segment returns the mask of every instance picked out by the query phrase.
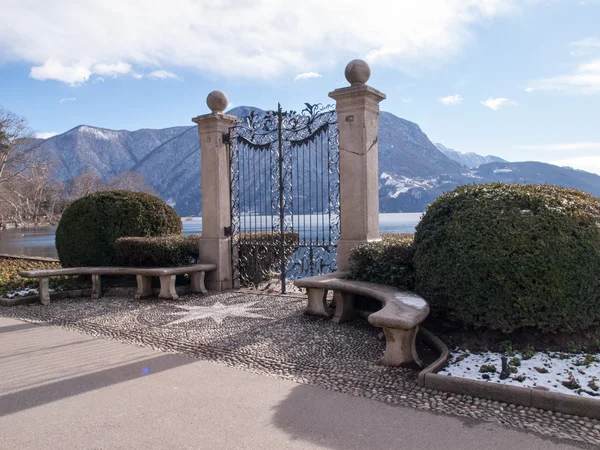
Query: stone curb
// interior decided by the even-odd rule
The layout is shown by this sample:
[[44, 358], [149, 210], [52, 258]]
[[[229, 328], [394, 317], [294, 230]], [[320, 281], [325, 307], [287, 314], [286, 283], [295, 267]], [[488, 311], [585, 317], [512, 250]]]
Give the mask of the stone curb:
[[16, 259], [21, 259], [37, 261], [50, 262], [61, 262], [57, 259], [48, 257], [37, 257], [22, 255], [4, 254], [0, 254], [0, 258], [1, 257]]
[[423, 339], [440, 355], [437, 360], [419, 372], [418, 379], [418, 385], [422, 387], [426, 387], [425, 376], [429, 373], [436, 373], [447, 365], [450, 355], [449, 349], [447, 347], [439, 338], [429, 331], [421, 326], [419, 329], [419, 336]]
[[[10, 307], [20, 305], [34, 304], [39, 303], [39, 295], [32, 295], [28, 296], [12, 298], [4, 298], [0, 297], [0, 307]], [[50, 300], [53, 301], [68, 298], [91, 297], [91, 289], [76, 289], [78, 290], [73, 290], [50, 293]], [[137, 291], [137, 287], [111, 287], [103, 290], [103, 295], [126, 295], [134, 296]], [[176, 291], [178, 295], [186, 294], [189, 292], [189, 288], [188, 284], [183, 286], [176, 286]], [[155, 288], [153, 290], [153, 295], [157, 295], [161, 289]]]
[[600, 400], [555, 392], [546, 391], [533, 388], [499, 384], [457, 377], [440, 375], [435, 373], [425, 373], [424, 378], [424, 388], [440, 390], [518, 405], [534, 408], [559, 412], [572, 415], [583, 416], [591, 418], [600, 419]]
[[418, 376], [418, 385], [427, 389], [449, 392], [533, 408], [592, 418], [600, 420], [600, 400], [582, 397], [534, 388], [508, 385], [437, 374], [437, 372], [446, 366], [449, 358], [449, 350], [443, 342], [429, 331], [421, 327], [418, 334], [440, 354], [439, 358], [420, 372]]
[[[32, 295], [28, 296], [12, 298], [0, 298], [0, 306], [7, 307], [39, 303], [39, 295]], [[55, 300], [67, 298], [75, 298], [85, 296], [91, 296], [91, 289], [79, 289], [77, 290], [64, 291], [58, 292], [50, 293], [50, 299]]]

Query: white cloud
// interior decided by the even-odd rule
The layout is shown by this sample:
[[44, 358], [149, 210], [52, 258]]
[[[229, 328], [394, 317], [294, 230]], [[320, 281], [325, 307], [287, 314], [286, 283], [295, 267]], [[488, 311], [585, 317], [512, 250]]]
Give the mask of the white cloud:
[[59, 133], [53, 131], [51, 132], [37, 132], [35, 135], [36, 138], [41, 139], [46, 139], [50, 138], [59, 134]]
[[587, 156], [583, 156], [564, 159], [553, 161], [550, 163], [560, 166], [564, 166], [571, 167], [577, 169], [595, 173], [600, 174], [600, 156], [596, 155], [589, 155]]
[[[75, 63], [70, 65], [66, 65], [54, 58], [49, 58], [42, 66], [33, 66], [30, 72], [30, 77], [40, 80], [55, 80], [63, 82], [72, 86], [78, 86], [86, 82], [92, 74], [116, 77], [128, 73], [131, 69], [131, 65], [121, 62], [111, 64], [101, 63], [93, 64], [88, 60]], [[104, 80], [101, 76], [93, 80], [95, 81]]]
[[413, 99], [411, 98], [404, 98], [404, 96], [401, 100], [403, 101], [401, 102], [408, 103], [409, 103], [413, 101]]
[[569, 151], [592, 150], [600, 150], [600, 142], [573, 142], [571, 143], [540, 144], [526, 145], [517, 145], [513, 146], [514, 149], [530, 151]]
[[119, 62], [115, 64], [107, 64], [101, 63], [94, 65], [93, 69], [93, 73], [99, 75], [109, 76], [114, 78], [115, 77], [129, 73], [131, 70], [131, 65], [123, 62]]
[[445, 105], [457, 105], [463, 102], [463, 97], [459, 94], [455, 94], [457, 95], [454, 95], [443, 97], [439, 99], [440, 103], [444, 104]]
[[67, 102], [75, 101], [76, 99], [76, 97], [72, 97], [70, 98], [64, 98], [60, 99], [59, 103], [61, 104]]
[[480, 103], [485, 106], [495, 111], [496, 111], [501, 107], [507, 105], [516, 105], [516, 102], [510, 100], [506, 98], [493, 98], [491, 97], [487, 99], [489, 100], [481, 101]]
[[534, 90], [553, 91], [560, 91], [569, 93], [592, 94], [600, 94], [600, 59], [596, 59], [579, 65], [570, 73], [543, 79], [531, 82], [528, 88], [530, 92]]
[[30, 77], [40, 80], [56, 80], [75, 86], [79, 85], [88, 80], [91, 74], [89, 64], [83, 63], [76, 63], [70, 66], [62, 64], [60, 61], [50, 58], [41, 66], [33, 66], [30, 72]]
[[139, 79], [143, 78], [143, 75], [135, 72], [133, 73], [132, 74], [133, 78], [135, 79]]
[[294, 81], [305, 80], [319, 78], [322, 76], [318, 73], [314, 72], [304, 72], [306, 73], [301, 73], [296, 76], [294, 80]]
[[600, 51], [600, 39], [595, 37], [588, 37], [578, 41], [574, 41], [569, 44], [573, 49], [570, 53], [574, 56], [583, 56], [595, 53]]
[[0, 32], [0, 62], [17, 61], [33, 65], [31, 76], [38, 79], [52, 79], [75, 85], [86, 82], [95, 70], [102, 72], [109, 66], [116, 70], [108, 71], [112, 76], [122, 75], [127, 64], [137, 72], [160, 68], [196, 71], [220, 76], [269, 79], [280, 76], [293, 76], [307, 67], [326, 70], [357, 57], [366, 58], [371, 64], [389, 66], [407, 72], [438, 66], [452, 59], [474, 36], [479, 24], [514, 14], [532, 0], [431, 0], [407, 1], [371, 0], [367, 9], [362, 0], [304, 0], [301, 8], [293, 1], [256, 0], [251, 2], [178, 0], [166, 2], [149, 2], [145, 0], [66, 1], [62, 0], [46, 0], [35, 4], [36, 13], [32, 17], [30, 1], [11, 2], [11, 8], [3, 8]]
[[151, 79], [161, 79], [159, 80], [171, 79], [180, 80], [180, 78], [175, 74], [169, 71], [165, 70], [156, 70], [152, 72], [147, 76]]

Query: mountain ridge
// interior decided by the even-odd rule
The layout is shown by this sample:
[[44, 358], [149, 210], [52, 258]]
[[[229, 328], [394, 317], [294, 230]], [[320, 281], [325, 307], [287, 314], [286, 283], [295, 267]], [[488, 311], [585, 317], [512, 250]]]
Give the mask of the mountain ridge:
[[[500, 181], [507, 182], [547, 182], [581, 189], [600, 197], [600, 175], [539, 162], [507, 162], [499, 157], [464, 154], [432, 142], [416, 123], [383, 111], [380, 115], [378, 140], [379, 144], [379, 176], [380, 208], [382, 212], [420, 212], [440, 194], [462, 184]], [[105, 180], [125, 172], [133, 171], [141, 173], [149, 185], [182, 216], [197, 215], [201, 212], [201, 173], [200, 148], [196, 126], [178, 126], [161, 129], [115, 130], [80, 124], [65, 133], [40, 141], [34, 150], [57, 162], [56, 176], [64, 182], [89, 170]], [[226, 113], [244, 117], [252, 111], [262, 114], [263, 110], [249, 106], [239, 106]], [[459, 161], [439, 148], [457, 153]], [[459, 160], [469, 156], [468, 166]]]

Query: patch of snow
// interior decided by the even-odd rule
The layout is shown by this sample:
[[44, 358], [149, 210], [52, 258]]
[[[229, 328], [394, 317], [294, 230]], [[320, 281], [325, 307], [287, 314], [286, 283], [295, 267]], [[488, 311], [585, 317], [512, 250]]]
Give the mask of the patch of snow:
[[[576, 354], [537, 352], [529, 359], [524, 359], [520, 353], [515, 356], [520, 359], [520, 366], [516, 367], [517, 372], [510, 374], [508, 378], [500, 381], [500, 374], [502, 366], [501, 359], [502, 353], [486, 352], [477, 354], [463, 351], [451, 351], [451, 363], [438, 374], [472, 379], [482, 381], [528, 387], [541, 387], [556, 392], [585, 397], [594, 397], [600, 394], [600, 354]], [[493, 365], [497, 368], [495, 373], [480, 373], [481, 365]], [[561, 384], [565, 381], [568, 385], [570, 380], [578, 384], [579, 388], [571, 389]], [[522, 375], [526, 378], [520, 382], [514, 378]], [[589, 364], [585, 364], [587, 355]], [[490, 376], [485, 380], [484, 375]], [[595, 386], [599, 391], [594, 390]]]
[[397, 198], [401, 193], [406, 193], [415, 188], [427, 189], [436, 186], [438, 181], [437, 178], [425, 179], [413, 179], [408, 177], [402, 176], [395, 178], [385, 172], [386, 177], [381, 176], [382, 179], [386, 179], [385, 185], [393, 187], [395, 190], [387, 195], [392, 198]]
[[512, 169], [504, 168], [502, 169], [496, 169], [492, 172], [495, 173], [511, 173], [512, 171]]
[[114, 131], [101, 129], [96, 128], [87, 126], [81, 126], [80, 129], [81, 132], [89, 134], [98, 139], [103, 140], [118, 140], [118, 133]]
[[472, 171], [468, 171], [470, 172], [462, 173], [463, 176], [471, 178], [481, 179], [484, 177], [478, 176], [476, 172]]
[[17, 297], [22, 297], [34, 294], [38, 294], [39, 292], [37, 288], [25, 288], [25, 289], [17, 291], [13, 291], [6, 293], [6, 297], [11, 299]]
[[418, 309], [424, 309], [428, 306], [424, 299], [420, 297], [415, 295], [405, 294], [395, 294], [395, 298], [404, 304], [411, 307]]
[[382, 179], [387, 179], [391, 178], [391, 175], [388, 174], [384, 172], [383, 171], [380, 177]]

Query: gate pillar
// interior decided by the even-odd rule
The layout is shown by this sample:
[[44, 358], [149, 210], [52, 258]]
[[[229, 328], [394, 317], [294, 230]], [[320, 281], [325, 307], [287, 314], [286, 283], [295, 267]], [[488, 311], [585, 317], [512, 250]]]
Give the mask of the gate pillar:
[[370, 69], [366, 62], [359, 60], [353, 60], [346, 66], [345, 75], [351, 86], [334, 90], [328, 95], [335, 100], [338, 117], [340, 161], [340, 199], [341, 233], [338, 245], [338, 271], [348, 270], [349, 251], [354, 247], [363, 243], [382, 240], [379, 230], [378, 155], [378, 133], [379, 103], [386, 98], [384, 94], [365, 84], [370, 76]]
[[202, 263], [211, 263], [217, 265], [217, 270], [206, 273], [205, 283], [208, 290], [220, 291], [232, 288], [231, 243], [231, 238], [224, 229], [231, 226], [229, 151], [223, 136], [229, 134], [229, 128], [239, 120], [233, 115], [223, 114], [228, 105], [228, 97], [221, 91], [212, 91], [207, 98], [207, 104], [212, 112], [192, 119], [198, 126], [201, 152], [202, 229], [202, 236], [200, 242], [200, 258]]

